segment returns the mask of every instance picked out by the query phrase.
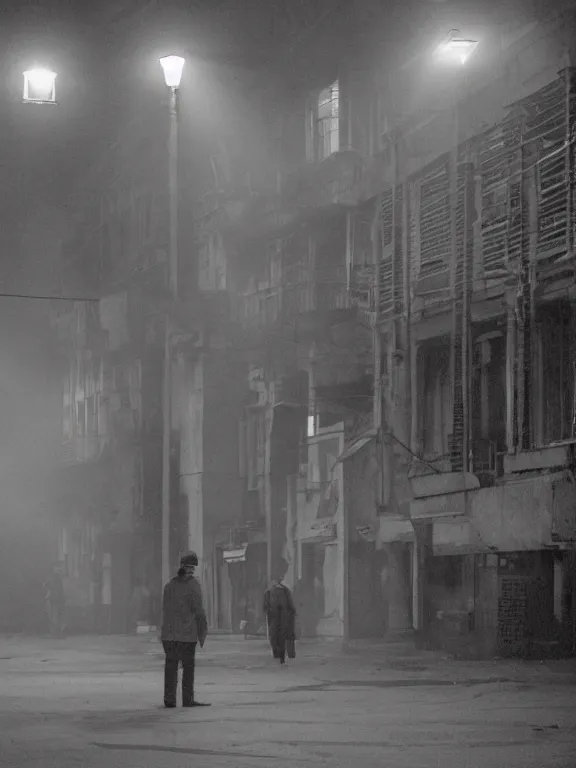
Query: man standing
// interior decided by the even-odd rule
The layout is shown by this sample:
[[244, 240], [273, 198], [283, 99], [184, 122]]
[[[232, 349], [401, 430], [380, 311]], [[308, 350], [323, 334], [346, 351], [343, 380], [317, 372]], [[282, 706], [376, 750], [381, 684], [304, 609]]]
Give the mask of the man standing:
[[182, 703], [183, 707], [210, 706], [194, 699], [195, 655], [197, 642], [203, 647], [207, 633], [207, 622], [203, 604], [201, 587], [194, 575], [198, 562], [198, 557], [193, 551], [181, 558], [178, 574], [167, 583], [163, 593], [161, 638], [165, 654], [164, 703], [167, 708], [176, 708], [179, 663], [183, 667], [182, 686]]
[[296, 611], [291, 591], [282, 583], [282, 579], [276, 579], [271, 582], [271, 586], [264, 594], [264, 612], [267, 618], [269, 642], [272, 648], [274, 658], [279, 660], [281, 665], [285, 664], [287, 654], [290, 659], [295, 659], [295, 623]]

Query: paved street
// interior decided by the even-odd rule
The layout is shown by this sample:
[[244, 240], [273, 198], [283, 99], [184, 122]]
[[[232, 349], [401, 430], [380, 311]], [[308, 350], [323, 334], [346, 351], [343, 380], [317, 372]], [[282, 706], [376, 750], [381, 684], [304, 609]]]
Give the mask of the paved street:
[[274, 664], [263, 641], [210, 637], [198, 660], [198, 697], [213, 703], [208, 710], [164, 710], [161, 706], [162, 661], [157, 643], [147, 638], [120, 638], [48, 640], [0, 638], [0, 762], [7, 766], [50, 768], [148, 768], [206, 767], [316, 765], [403, 768], [572, 768], [576, 763], [576, 665], [572, 662], [522, 664], [505, 662], [474, 663], [450, 661], [432, 653], [408, 653], [402, 646], [378, 647], [344, 655], [333, 645], [299, 644], [297, 661], [283, 670]]

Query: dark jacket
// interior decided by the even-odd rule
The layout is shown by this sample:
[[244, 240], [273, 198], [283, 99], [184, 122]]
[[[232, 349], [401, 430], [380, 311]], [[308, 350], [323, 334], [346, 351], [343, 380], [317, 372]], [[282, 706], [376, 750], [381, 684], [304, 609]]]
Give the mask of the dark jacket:
[[268, 620], [269, 633], [270, 641], [273, 646], [286, 639], [295, 640], [295, 624], [296, 610], [291, 592], [283, 583], [272, 587], [265, 592], [263, 608]]
[[163, 593], [161, 641], [198, 642], [203, 646], [207, 633], [207, 622], [203, 604], [201, 585], [194, 576], [189, 574], [179, 574], [167, 583]]

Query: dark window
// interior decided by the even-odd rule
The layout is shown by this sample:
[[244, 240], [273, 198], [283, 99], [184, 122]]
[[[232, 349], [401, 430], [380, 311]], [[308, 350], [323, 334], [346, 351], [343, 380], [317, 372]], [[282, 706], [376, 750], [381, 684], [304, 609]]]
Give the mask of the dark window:
[[430, 458], [445, 456], [448, 452], [448, 436], [451, 430], [451, 396], [449, 371], [450, 349], [448, 339], [437, 339], [422, 346], [419, 352], [418, 370], [419, 386], [419, 398], [418, 405], [421, 446], [423, 455]]
[[455, 555], [453, 556], [438, 556], [430, 558], [428, 572], [429, 581], [430, 585], [439, 586], [449, 589], [456, 589], [461, 587], [463, 583], [463, 557]]
[[541, 335], [542, 363], [542, 436], [544, 444], [571, 438], [574, 415], [575, 337], [575, 316], [574, 309], [568, 301], [558, 301], [539, 308], [538, 317]]

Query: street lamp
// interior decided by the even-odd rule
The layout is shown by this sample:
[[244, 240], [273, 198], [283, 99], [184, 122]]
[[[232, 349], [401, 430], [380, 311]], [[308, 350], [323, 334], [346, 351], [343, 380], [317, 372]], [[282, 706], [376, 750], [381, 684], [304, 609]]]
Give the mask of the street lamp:
[[[470, 361], [469, 357], [471, 272], [468, 231], [470, 211], [467, 190], [468, 179], [469, 153], [465, 135], [462, 157], [460, 157], [460, 148], [462, 141], [459, 109], [458, 84], [453, 83], [454, 132], [454, 156], [451, 170], [450, 189], [452, 260], [455, 280], [458, 259], [462, 258], [463, 278], [458, 286], [454, 282], [453, 338], [461, 337], [460, 361], [453, 355], [453, 382], [456, 381], [455, 366], [460, 365], [461, 374], [463, 426], [462, 431], [462, 448], [465, 472], [469, 470], [470, 426], [469, 422], [470, 402], [469, 377]], [[451, 67], [464, 67], [478, 46], [478, 41], [462, 37], [459, 30], [453, 29], [448, 34], [445, 40], [435, 50], [437, 60]], [[464, 176], [462, 254], [458, 253], [458, 209], [460, 182], [459, 171], [462, 167]], [[458, 290], [461, 290], [461, 318], [456, 311]], [[462, 80], [466, 80], [465, 68]]]
[[170, 56], [161, 57], [160, 61], [164, 74], [166, 85], [173, 89], [178, 89], [180, 85], [185, 59], [176, 55], [168, 55]]
[[23, 86], [23, 101], [27, 103], [46, 104], [56, 104], [56, 95], [55, 86], [57, 74], [49, 69], [39, 68], [35, 68], [25, 71], [23, 74], [24, 79]]
[[448, 36], [436, 49], [436, 58], [448, 64], [454, 64], [465, 65], [468, 60], [474, 52], [478, 44], [477, 40], [462, 38], [458, 30], [451, 30]]
[[[168, 149], [169, 232], [169, 284], [173, 298], [177, 299], [178, 283], [178, 93], [185, 61], [181, 56], [170, 55], [160, 58], [166, 84], [170, 89], [170, 123]], [[164, 585], [168, 580], [170, 575], [171, 483], [170, 461], [171, 449], [171, 424], [172, 416], [171, 399], [172, 389], [171, 332], [169, 310], [166, 316], [164, 362], [163, 403], [163, 447], [162, 480], [162, 580]]]

